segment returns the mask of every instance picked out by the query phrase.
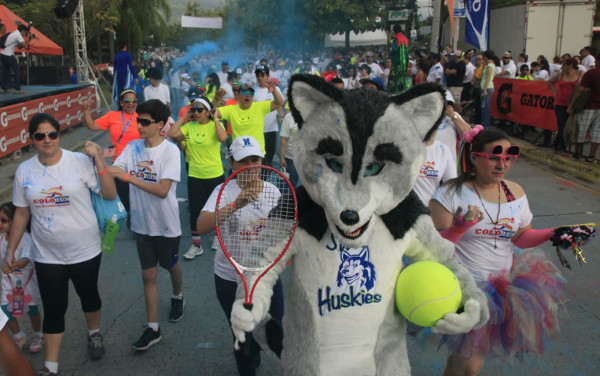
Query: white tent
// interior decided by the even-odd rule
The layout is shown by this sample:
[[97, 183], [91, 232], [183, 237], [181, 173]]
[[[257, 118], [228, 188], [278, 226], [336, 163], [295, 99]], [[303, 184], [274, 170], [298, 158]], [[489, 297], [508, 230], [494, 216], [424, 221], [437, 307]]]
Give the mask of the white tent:
[[[361, 32], [363, 33], [358, 34], [354, 32], [350, 32], [350, 46], [373, 45], [384, 45], [388, 43], [388, 38], [384, 30], [378, 29], [380, 30]], [[325, 47], [345, 47], [345, 34], [338, 34], [332, 35], [334, 34], [329, 34], [325, 36]]]

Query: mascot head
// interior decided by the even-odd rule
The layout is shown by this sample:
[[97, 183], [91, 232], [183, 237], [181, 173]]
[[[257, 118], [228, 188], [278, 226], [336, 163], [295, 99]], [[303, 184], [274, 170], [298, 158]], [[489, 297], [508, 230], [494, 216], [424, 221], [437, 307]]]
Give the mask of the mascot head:
[[311, 75], [295, 75], [291, 78], [288, 94], [292, 114], [300, 129], [294, 140], [296, 151], [295, 164], [303, 184], [312, 200], [323, 208], [330, 228], [346, 246], [358, 248], [367, 243], [371, 232], [369, 225], [374, 216], [381, 216], [397, 206], [411, 191], [424, 161], [425, 147], [423, 143], [432, 135], [445, 113], [444, 91], [437, 85], [420, 85], [398, 96], [391, 97], [382, 92], [365, 88], [348, 91], [339, 90], [319, 77]]

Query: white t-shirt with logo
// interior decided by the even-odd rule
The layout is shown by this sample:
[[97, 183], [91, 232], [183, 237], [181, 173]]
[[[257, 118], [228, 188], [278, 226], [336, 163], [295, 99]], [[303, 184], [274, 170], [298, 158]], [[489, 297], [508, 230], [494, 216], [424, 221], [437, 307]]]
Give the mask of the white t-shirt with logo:
[[158, 87], [154, 87], [150, 85], [144, 88], [144, 97], [145, 101], [153, 99], [159, 99], [162, 103], [167, 104], [171, 102], [170, 97], [170, 91], [168, 86], [164, 84], [160, 83]]
[[441, 84], [441, 80], [443, 77], [443, 68], [441, 64], [437, 63], [433, 66], [432, 66], [428, 73], [427, 80], [428, 83], [436, 83], [436, 79], [440, 79], [439, 83]]
[[445, 182], [457, 176], [456, 165], [449, 149], [446, 145], [436, 140], [432, 144], [426, 147], [426, 155], [424, 164], [420, 171], [415, 185], [413, 189], [417, 194], [426, 207], [429, 201], [442, 182]]
[[[436, 200], [451, 213], [455, 213], [459, 206], [466, 210], [470, 204], [478, 206], [484, 214], [484, 219], [468, 229], [456, 244], [456, 254], [464, 266], [472, 273], [476, 280], [487, 279], [490, 274], [496, 274], [511, 269], [513, 258], [513, 248], [511, 240], [518, 230], [530, 224], [533, 218], [526, 195], [514, 201], [501, 204], [497, 219], [498, 204], [479, 199], [476, 193], [470, 188], [463, 185], [460, 194], [447, 184], [437, 190], [432, 199]], [[493, 216], [492, 221], [487, 213]]]
[[[32, 300], [24, 304], [31, 306], [41, 304], [41, 299], [38, 284], [31, 253], [32, 249], [32, 242], [29, 234], [24, 233], [20, 243], [14, 253], [14, 257], [17, 261], [24, 257], [30, 261], [26, 266], [21, 269], [17, 269], [9, 274], [2, 273], [2, 283], [1, 281], [2, 290], [0, 304], [5, 305], [9, 304], [8, 294], [13, 294], [13, 287], [16, 287], [17, 285], [24, 286], [24, 294], [31, 296]], [[3, 260], [7, 257], [7, 241], [4, 233], [0, 237], [0, 259]]]
[[6, 48], [2, 49], [0, 52], [0, 54], [7, 56], [13, 56], [15, 52], [16, 48], [18, 44], [24, 42], [23, 36], [21, 34], [18, 30], [14, 30], [16, 31], [11, 32], [7, 38], [5, 42], [5, 44]]
[[164, 199], [140, 189], [130, 184], [130, 206], [131, 232], [152, 236], [176, 237], [181, 235], [181, 230], [178, 205], [176, 197], [176, 186], [180, 179], [180, 153], [178, 147], [168, 141], [164, 140], [157, 146], [150, 148], [145, 146], [145, 139], [138, 139], [130, 142], [113, 164], [130, 174], [148, 183], [157, 184], [164, 179], [168, 179], [172, 181], [167, 195]]
[[447, 146], [451, 153], [452, 160], [453, 165], [456, 165], [457, 159], [457, 132], [453, 122], [447, 115], [438, 127], [438, 131], [434, 137], [434, 139], [439, 141]]
[[[235, 217], [232, 215], [228, 220], [236, 220], [240, 222], [234, 229], [248, 232], [259, 232], [261, 229], [261, 225], [267, 217], [272, 207], [265, 205], [256, 206], [258, 205], [249, 204], [240, 209], [235, 212]], [[219, 243], [218, 249], [215, 254], [214, 265], [215, 274], [225, 280], [238, 282], [240, 279], [239, 275], [223, 251]], [[226, 187], [221, 197], [220, 208], [233, 203], [241, 192], [241, 189], [235, 180], [231, 180]], [[264, 199], [264, 195], [267, 194], [278, 198], [281, 194], [277, 187], [269, 183], [265, 183], [262, 192], [258, 197], [257, 202], [264, 202], [268, 203], [273, 201]], [[217, 199], [222, 183], [213, 190], [213, 191], [203, 208], [201, 212], [207, 212], [214, 213], [216, 208]], [[226, 220], [220, 227], [222, 237], [227, 237], [227, 229], [229, 228]], [[229, 253], [238, 252], [244, 250], [228, 250]]]
[[595, 68], [595, 58], [591, 54], [587, 56], [581, 61], [581, 65], [583, 65], [586, 69], [587, 70], [591, 70], [589, 69]]
[[[265, 116], [264, 123], [264, 133], [271, 132], [278, 132], [279, 128], [277, 121], [277, 110], [274, 110]], [[262, 88], [257, 86], [253, 88], [255, 91], [254, 98], [254, 102], [269, 101], [275, 100], [273, 94], [268, 92], [268, 88]], [[281, 94], [281, 90], [276, 86], [276, 90]]]
[[13, 189], [13, 202], [15, 206], [29, 208], [31, 215], [33, 250], [33, 261], [51, 264], [73, 264], [89, 260], [100, 253], [101, 236], [98, 224], [91, 200], [90, 189], [97, 190], [97, 183], [92, 163], [89, 157], [83, 154], [62, 149], [62, 157], [54, 166], [44, 166], [39, 161], [37, 155], [22, 163], [16, 171]]

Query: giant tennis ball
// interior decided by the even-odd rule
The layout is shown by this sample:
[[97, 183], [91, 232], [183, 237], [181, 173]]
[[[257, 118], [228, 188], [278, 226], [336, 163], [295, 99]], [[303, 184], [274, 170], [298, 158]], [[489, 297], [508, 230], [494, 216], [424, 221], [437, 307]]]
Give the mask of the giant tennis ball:
[[431, 327], [447, 313], [456, 313], [461, 303], [462, 295], [458, 279], [452, 271], [443, 265], [432, 261], [419, 261], [405, 268], [400, 274], [397, 280], [395, 292], [395, 300], [398, 309], [405, 318], [414, 324], [424, 327]]

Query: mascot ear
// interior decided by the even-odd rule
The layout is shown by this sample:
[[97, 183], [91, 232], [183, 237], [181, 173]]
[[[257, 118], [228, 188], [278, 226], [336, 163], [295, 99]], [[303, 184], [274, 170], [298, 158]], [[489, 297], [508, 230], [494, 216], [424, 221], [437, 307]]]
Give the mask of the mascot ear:
[[288, 90], [288, 96], [290, 108], [295, 121], [300, 129], [303, 123], [314, 111], [318, 106], [332, 102], [339, 102], [343, 96], [343, 92], [339, 89], [328, 83], [320, 77], [314, 75], [304, 74], [296, 74], [291, 77], [290, 84]]
[[[424, 141], [428, 141], [439, 125], [445, 116], [445, 100], [444, 91], [438, 84], [422, 84], [414, 87], [402, 94], [391, 98], [392, 103], [402, 106], [403, 110], [408, 112], [420, 138]], [[431, 127], [431, 119], [436, 119], [435, 123]]]

